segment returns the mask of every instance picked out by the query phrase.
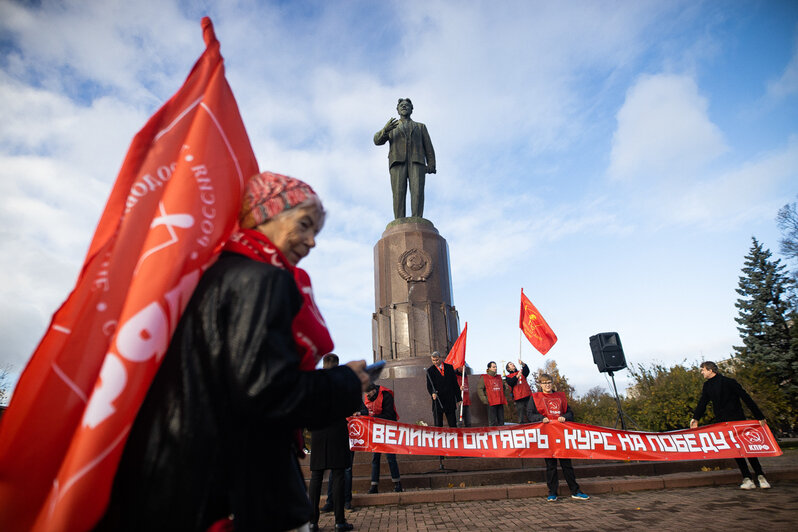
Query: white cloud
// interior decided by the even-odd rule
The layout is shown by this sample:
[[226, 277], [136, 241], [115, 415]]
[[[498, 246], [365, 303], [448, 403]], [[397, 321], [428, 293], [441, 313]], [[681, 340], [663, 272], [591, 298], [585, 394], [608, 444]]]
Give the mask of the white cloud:
[[798, 38], [796, 38], [795, 46], [793, 50], [793, 54], [790, 60], [779, 79], [768, 82], [767, 87], [767, 94], [772, 98], [781, 99], [792, 95], [798, 93]]
[[642, 76], [627, 93], [625, 102], [617, 114], [617, 129], [614, 133], [608, 173], [612, 178], [622, 180], [644, 180], [664, 178], [674, 179], [681, 182], [685, 174], [692, 174], [727, 150], [721, 131], [712, 122], [707, 113], [708, 100], [700, 94], [694, 80], [686, 76], [661, 74], [652, 76]]

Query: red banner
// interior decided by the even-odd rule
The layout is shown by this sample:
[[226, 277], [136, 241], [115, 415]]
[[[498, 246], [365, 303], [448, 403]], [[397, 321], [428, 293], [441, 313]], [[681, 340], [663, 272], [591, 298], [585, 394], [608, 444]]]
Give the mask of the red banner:
[[521, 293], [521, 301], [519, 327], [530, 342], [541, 354], [545, 355], [557, 341], [557, 337], [546, 321], [537, 309], [525, 295], [522, 288]]
[[166, 351], [174, 329], [200, 277], [235, 228], [245, 180], [259, 171], [232, 92], [224, 76], [223, 62], [210, 19], [202, 19], [206, 48], [180, 90], [151, 118], [133, 140], [96, 231], [75, 288], [58, 311], [23, 374], [0, 426], [0, 531], [90, 530], [106, 509], [110, 488], [131, 424]]
[[564, 458], [655, 461], [676, 460], [722, 459], [746, 456], [780, 456], [782, 452], [768, 427], [760, 425], [758, 421], [741, 421], [720, 423], [699, 428], [661, 433], [623, 431], [571, 422], [563, 423], [556, 422], [460, 429], [428, 427], [401, 423], [370, 417], [359, 416], [349, 418], [350, 449], [357, 451], [419, 455], [464, 457], [519, 458]]

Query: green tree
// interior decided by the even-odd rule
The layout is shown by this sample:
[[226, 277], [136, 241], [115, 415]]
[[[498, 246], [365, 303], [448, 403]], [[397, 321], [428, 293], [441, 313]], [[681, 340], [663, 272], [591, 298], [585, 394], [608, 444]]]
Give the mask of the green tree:
[[784, 273], [785, 267], [779, 260], [771, 260], [771, 253], [753, 237], [753, 244], [744, 264], [736, 292], [741, 296], [735, 304], [739, 312], [736, 322], [744, 346], [734, 346], [737, 357], [745, 368], [759, 367], [775, 381], [786, 396], [794, 403], [798, 396], [798, 341], [794, 324], [796, 315], [789, 301], [789, 295], [793, 285], [792, 280]]
[[624, 413], [629, 415], [639, 426], [643, 430], [660, 432], [687, 428], [700, 395], [704, 380], [699, 371], [697, 363], [690, 367], [680, 364], [667, 368], [658, 364], [647, 366], [639, 363], [636, 368], [632, 366], [628, 367], [633, 378], [633, 384], [627, 389], [627, 397], [623, 404]]
[[[570, 398], [574, 397], [574, 389], [568, 382], [566, 377], [560, 374], [559, 368], [557, 366], [556, 361], [549, 359], [545, 364], [543, 368], [540, 368], [530, 373], [530, 380], [534, 380], [534, 384], [540, 381], [540, 376], [544, 373], [549, 374], [552, 378], [555, 392], [556, 391], [564, 392], [567, 397]], [[533, 391], [540, 391], [539, 386], [537, 390], [533, 389]], [[529, 382], [531, 386], [533, 383]]]
[[10, 365], [6, 364], [0, 367], [0, 406], [7, 405], [10, 395], [11, 381], [10, 383], [11, 378], [10, 374], [13, 367]]
[[597, 426], [610, 427], [615, 427], [617, 421], [618, 415], [616, 402], [614, 396], [610, 394], [602, 387], [597, 386], [592, 388], [585, 394], [570, 401], [578, 422]]
[[[779, 211], [776, 219], [783, 236], [780, 242], [780, 252], [789, 260], [798, 261], [798, 205], [794, 202], [782, 207]], [[794, 274], [798, 273], [795, 269]]]
[[[798, 420], [798, 405], [786, 395], [767, 369], [760, 365], [752, 364], [744, 365], [739, 363], [735, 363], [727, 367], [721, 367], [723, 373], [737, 380], [761, 409], [771, 429], [777, 434], [782, 435], [795, 433], [798, 428], [795, 424]], [[735, 358], [733, 362], [739, 362]]]

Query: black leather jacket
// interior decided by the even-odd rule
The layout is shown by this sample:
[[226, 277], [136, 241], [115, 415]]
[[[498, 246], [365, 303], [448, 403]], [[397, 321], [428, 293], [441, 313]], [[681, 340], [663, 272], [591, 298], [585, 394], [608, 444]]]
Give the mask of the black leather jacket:
[[204, 530], [215, 521], [234, 513], [236, 531], [287, 530], [310, 521], [311, 511], [295, 451], [293, 434], [299, 427], [322, 427], [355, 411], [360, 405], [360, 380], [347, 366], [302, 373], [291, 331], [292, 321], [303, 302], [290, 272], [232, 253], [224, 253], [201, 279], [172, 338], [171, 344], [132, 428], [113, 486], [111, 503], [97, 530]]

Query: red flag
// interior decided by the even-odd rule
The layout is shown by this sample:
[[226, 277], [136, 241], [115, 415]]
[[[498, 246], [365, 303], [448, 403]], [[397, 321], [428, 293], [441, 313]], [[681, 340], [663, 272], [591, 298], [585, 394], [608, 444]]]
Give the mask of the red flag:
[[235, 99], [224, 76], [223, 61], [211, 21], [207, 17], [201, 20], [206, 48], [179, 91], [157, 111], [134, 138], [103, 213], [73, 292], [53, 317], [50, 326], [22, 375], [0, 428], [0, 531], [89, 530], [104, 513], [114, 476], [130, 427], [164, 354], [180, 316], [202, 272], [213, 261], [235, 227], [245, 180], [259, 172]]
[[535, 306], [530, 301], [525, 295], [522, 288], [521, 293], [520, 322], [519, 325], [524, 334], [530, 342], [541, 354], [545, 355], [557, 341], [557, 337]]
[[445, 360], [445, 363], [452, 365], [455, 369], [459, 369], [465, 365], [466, 340], [467, 330], [467, 322], [466, 322], [463, 330], [457, 339]]

